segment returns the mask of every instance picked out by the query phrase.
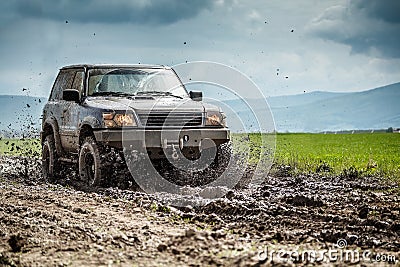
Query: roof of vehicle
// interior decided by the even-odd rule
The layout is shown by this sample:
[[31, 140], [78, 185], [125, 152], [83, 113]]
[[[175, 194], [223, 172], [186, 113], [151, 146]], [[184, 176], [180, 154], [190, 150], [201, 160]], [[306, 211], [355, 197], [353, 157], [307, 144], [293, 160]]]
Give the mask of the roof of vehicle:
[[162, 65], [139, 64], [138, 64], [73, 64], [75, 65], [70, 65], [62, 67], [61, 69], [83, 68], [145, 68], [160, 69], [164, 69], [169, 68], [169, 67]]

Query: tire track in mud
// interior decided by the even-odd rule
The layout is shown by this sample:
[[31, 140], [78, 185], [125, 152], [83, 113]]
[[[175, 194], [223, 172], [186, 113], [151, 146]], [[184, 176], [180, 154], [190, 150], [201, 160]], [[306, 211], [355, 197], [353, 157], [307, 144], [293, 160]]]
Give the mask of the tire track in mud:
[[307, 240], [313, 240], [320, 242], [336, 243], [339, 238], [347, 239], [349, 244], [361, 247], [370, 247], [381, 248], [398, 252], [400, 248], [399, 227], [400, 198], [398, 194], [387, 192], [389, 190], [398, 189], [398, 185], [384, 186], [376, 179], [367, 178], [363, 181], [350, 181], [345, 179], [316, 177], [309, 177], [283, 177], [275, 178], [269, 176], [264, 186], [254, 189], [250, 192], [232, 192], [231, 196], [226, 196], [230, 201], [219, 200], [200, 208], [199, 211], [206, 214], [215, 213], [226, 223], [238, 224], [238, 229], [242, 226], [247, 228], [249, 233], [259, 236], [266, 232], [269, 239], [297, 244]]
[[[324, 249], [332, 247], [340, 239], [345, 239], [349, 248], [371, 249], [376, 253], [388, 253], [400, 260], [400, 189], [398, 184], [376, 178], [351, 179], [344, 177], [323, 177], [314, 175], [293, 177], [276, 177], [266, 176], [263, 185], [234, 190], [224, 189], [227, 195], [202, 206], [170, 207], [167, 200], [176, 196], [168, 194], [149, 194], [115, 188], [100, 188], [83, 191], [68, 178], [63, 182], [64, 186], [47, 183], [41, 179], [39, 166], [40, 160], [29, 163], [30, 176], [20, 175], [26, 172], [22, 163], [25, 158], [1, 158], [2, 219], [0, 236], [6, 245], [0, 247], [1, 258], [16, 262], [18, 249], [26, 256], [27, 261], [41, 262], [45, 265], [62, 262], [62, 258], [69, 258], [74, 265], [114, 261], [147, 263], [150, 258], [159, 263], [200, 265], [204, 260], [211, 265], [229, 265], [234, 264], [246, 266], [260, 263], [256, 257], [257, 249], [273, 244], [285, 248], [296, 246]], [[84, 256], [89, 251], [93, 254], [89, 259]], [[118, 236], [112, 229], [124, 233]], [[96, 229], [107, 229], [100, 234]], [[124, 256], [114, 256], [124, 252]]]

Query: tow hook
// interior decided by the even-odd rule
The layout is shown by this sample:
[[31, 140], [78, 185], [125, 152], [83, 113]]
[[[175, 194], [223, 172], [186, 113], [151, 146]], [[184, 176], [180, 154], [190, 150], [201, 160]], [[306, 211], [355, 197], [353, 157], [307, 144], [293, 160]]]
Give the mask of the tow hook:
[[174, 144], [172, 144], [172, 158], [173, 160], [177, 160], [179, 157], [179, 156], [176, 149]]

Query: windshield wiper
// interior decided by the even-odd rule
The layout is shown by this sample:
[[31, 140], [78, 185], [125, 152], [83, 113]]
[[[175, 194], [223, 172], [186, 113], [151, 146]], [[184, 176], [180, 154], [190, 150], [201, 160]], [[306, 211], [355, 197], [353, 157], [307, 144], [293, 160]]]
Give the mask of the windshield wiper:
[[161, 91], [140, 91], [135, 94], [137, 95], [159, 95], [170, 96], [178, 98], [183, 99], [183, 97], [176, 95], [172, 94], [171, 92]]
[[115, 92], [107, 91], [105, 92], [95, 92], [90, 96], [132, 96], [132, 94], [121, 92]]

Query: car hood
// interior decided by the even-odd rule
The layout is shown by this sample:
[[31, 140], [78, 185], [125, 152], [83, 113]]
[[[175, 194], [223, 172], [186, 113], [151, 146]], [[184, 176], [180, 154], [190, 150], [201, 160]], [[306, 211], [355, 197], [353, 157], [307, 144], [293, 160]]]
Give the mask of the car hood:
[[144, 98], [131, 98], [133, 99], [122, 97], [87, 97], [84, 104], [91, 107], [96, 108], [107, 110], [120, 110], [133, 109], [138, 112], [145, 111], [156, 110], [167, 111], [182, 111], [201, 112], [212, 109], [219, 109], [215, 106], [201, 102], [194, 101], [189, 98], [187, 99], [180, 99], [172, 97], [162, 97], [154, 98], [150, 97]]

